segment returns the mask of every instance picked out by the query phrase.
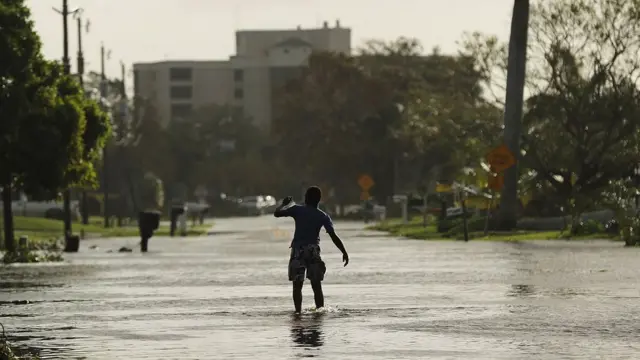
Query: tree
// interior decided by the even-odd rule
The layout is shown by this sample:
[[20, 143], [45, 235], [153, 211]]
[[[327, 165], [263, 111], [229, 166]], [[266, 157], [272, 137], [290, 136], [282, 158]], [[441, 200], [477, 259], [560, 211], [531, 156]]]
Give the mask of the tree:
[[[585, 1], [555, 0], [536, 4], [531, 8], [530, 35], [528, 50], [527, 89], [528, 97], [523, 125], [523, 165], [536, 173], [534, 185], [539, 189], [552, 189], [549, 198], [557, 198], [571, 213], [575, 221], [582, 212], [597, 204], [610, 182], [629, 177], [636, 166], [640, 148], [637, 135], [640, 124], [638, 111], [640, 99], [637, 86], [640, 64], [637, 54], [640, 48], [640, 5], [638, 1], [607, 0]], [[490, 86], [494, 86], [495, 75], [504, 70], [505, 47], [491, 38], [476, 35], [465, 46], [466, 52], [475, 57], [483, 67]]]
[[127, 166], [129, 177], [139, 183], [148, 171], [161, 179], [169, 201], [191, 195], [197, 187], [203, 185], [209, 188], [215, 188], [222, 192], [232, 193], [239, 185], [250, 191], [257, 188], [261, 191], [271, 191], [268, 187], [278, 175], [274, 171], [261, 155], [265, 142], [265, 137], [261, 130], [252, 124], [251, 120], [243, 115], [242, 109], [228, 105], [212, 104], [196, 109], [190, 117], [181, 121], [171, 122], [167, 128], [161, 127], [157, 121], [154, 104], [137, 102], [142, 113], [141, 120], [134, 128], [136, 141], [132, 142], [130, 146], [122, 147], [120, 166]]
[[393, 42], [371, 41], [355, 56], [324, 53], [313, 53], [300, 78], [291, 81], [281, 91], [276, 109], [274, 130], [278, 136], [280, 152], [296, 170], [299, 176], [347, 192], [340, 195], [344, 201], [356, 201], [358, 194], [356, 179], [363, 173], [369, 173], [375, 180], [374, 195], [383, 199], [397, 191], [410, 190], [426, 185], [425, 180], [434, 167], [440, 167], [444, 178], [453, 178], [467, 162], [478, 162], [477, 148], [497, 135], [499, 112], [497, 108], [482, 99], [481, 73], [474, 69], [474, 58], [445, 56], [436, 51], [425, 56], [417, 40], [401, 38]]
[[[308, 67], [303, 71], [302, 76], [288, 83], [277, 98], [281, 100], [276, 104], [273, 129], [277, 139], [278, 151], [289, 167], [297, 169], [298, 183], [314, 181], [318, 183], [327, 183], [330, 187], [344, 188], [351, 184], [353, 188], [353, 193], [357, 195], [355, 181], [360, 173], [369, 170], [374, 159], [368, 159], [362, 154], [372, 142], [379, 140], [381, 135], [369, 140], [365, 132], [384, 132], [376, 118], [379, 106], [388, 106], [382, 100], [384, 90], [369, 76], [359, 69], [356, 59], [341, 54], [317, 53], [311, 56]], [[384, 144], [378, 144], [378, 148], [383, 148]]]
[[11, 207], [11, 191], [15, 188], [31, 192], [54, 192], [73, 185], [90, 183], [95, 176], [92, 162], [109, 131], [108, 121], [84, 98], [83, 91], [72, 77], [63, 75], [60, 64], [46, 61], [41, 57], [39, 39], [33, 30], [28, 10], [21, 1], [17, 0], [8, 5], [0, 6], [0, 25], [4, 32], [0, 38], [2, 95], [0, 106], [0, 125], [3, 136], [0, 140], [0, 176], [3, 192], [3, 205], [6, 249], [13, 250], [13, 225]]
[[514, 0], [510, 39], [509, 46], [508, 67], [504, 114], [504, 141], [516, 160], [514, 166], [505, 170], [505, 181], [501, 193], [499, 215], [500, 227], [507, 230], [515, 228], [517, 221], [518, 199], [518, 171], [517, 167], [520, 153], [520, 141], [522, 122], [523, 102], [527, 56], [528, 23], [530, 6], [529, 0]]
[[241, 108], [229, 105], [210, 104], [196, 109], [191, 117], [185, 121], [170, 124], [168, 130], [169, 140], [177, 170], [175, 182], [184, 184], [191, 194], [198, 186], [205, 186], [229, 193], [233, 192], [239, 185], [245, 187], [247, 191], [270, 191], [265, 184], [271, 183], [269, 179], [277, 176], [267, 164], [267, 158], [261, 155], [266, 143], [266, 137], [262, 130], [253, 124], [251, 119], [245, 116]]
[[83, 103], [83, 110], [86, 121], [86, 125], [82, 136], [83, 142], [83, 171], [82, 184], [94, 187], [97, 185], [95, 164], [101, 154], [100, 150], [104, 148], [111, 133], [110, 119], [107, 113], [103, 111], [97, 103], [91, 99], [86, 99]]
[[13, 234], [13, 224], [11, 210], [11, 195], [13, 179], [13, 173], [10, 169], [19, 166], [16, 148], [20, 118], [29, 109], [29, 99], [31, 95], [29, 85], [36, 77], [33, 65], [37, 62], [42, 62], [40, 51], [40, 41], [33, 29], [33, 24], [30, 18], [30, 13], [24, 2], [16, 0], [11, 2], [3, 2], [0, 6], [0, 27], [2, 31], [0, 38], [0, 131], [3, 135], [0, 139], [0, 182], [2, 186], [2, 192], [5, 242], [6, 249], [10, 251], [14, 249]]
[[148, 201], [144, 200], [149, 198], [148, 194], [155, 192], [148, 186], [154, 182], [147, 180], [151, 177], [159, 179], [161, 186], [173, 179], [175, 173], [173, 155], [169, 146], [168, 132], [158, 123], [154, 104], [142, 99], [134, 99], [139, 114], [124, 122], [114, 115], [114, 135], [109, 146], [109, 160], [105, 167], [103, 164], [101, 171], [107, 173], [110, 192], [120, 195], [109, 200], [109, 207], [119, 219], [130, 216], [134, 216], [137, 212], [151, 206]]
[[576, 223], [579, 215], [594, 205], [611, 181], [631, 177], [638, 165], [640, 150], [640, 92], [632, 79], [623, 75], [617, 76], [604, 69], [588, 78], [583, 77], [579, 63], [567, 49], [559, 49], [549, 60], [554, 64], [555, 80], [546, 93], [535, 95], [528, 100], [528, 110], [525, 120], [525, 127], [530, 130], [524, 140], [525, 160], [527, 165], [537, 173], [537, 181], [549, 183], [572, 217], [572, 226]]

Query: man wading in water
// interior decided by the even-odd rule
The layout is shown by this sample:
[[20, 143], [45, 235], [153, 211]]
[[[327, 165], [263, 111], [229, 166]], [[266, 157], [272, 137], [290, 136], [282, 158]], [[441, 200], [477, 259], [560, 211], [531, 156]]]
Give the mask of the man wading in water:
[[296, 313], [300, 313], [302, 305], [302, 289], [305, 277], [310, 280], [314, 295], [316, 309], [324, 308], [324, 298], [321, 284], [326, 270], [325, 264], [322, 260], [320, 255], [319, 236], [320, 230], [323, 226], [335, 245], [343, 254], [344, 267], [349, 263], [349, 257], [341, 240], [335, 232], [330, 216], [318, 208], [321, 198], [321, 189], [315, 186], [308, 188], [305, 194], [305, 205], [286, 206], [292, 203], [292, 197], [286, 197], [274, 212], [274, 217], [292, 217], [295, 222], [295, 231], [291, 246], [291, 253], [288, 270], [288, 276], [293, 285], [293, 299]]

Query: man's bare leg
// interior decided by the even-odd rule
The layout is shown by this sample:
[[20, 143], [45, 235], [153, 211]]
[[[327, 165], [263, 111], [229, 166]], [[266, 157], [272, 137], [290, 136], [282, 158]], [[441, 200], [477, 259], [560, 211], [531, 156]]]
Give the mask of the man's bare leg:
[[296, 313], [301, 313], [302, 301], [302, 293], [303, 281], [293, 281], [293, 297], [294, 305]]
[[311, 284], [314, 293], [314, 297], [316, 308], [317, 309], [324, 307], [324, 299], [321, 281], [312, 281]]

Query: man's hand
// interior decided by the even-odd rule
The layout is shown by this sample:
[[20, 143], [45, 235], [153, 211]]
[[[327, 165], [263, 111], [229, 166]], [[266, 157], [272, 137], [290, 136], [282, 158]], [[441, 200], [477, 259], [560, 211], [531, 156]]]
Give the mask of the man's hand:
[[346, 267], [348, 265], [349, 261], [349, 257], [347, 253], [345, 252], [343, 253], [343, 257], [344, 267]]
[[292, 201], [292, 197], [290, 196], [285, 197], [282, 201], [281, 206], [285, 206], [291, 203]]

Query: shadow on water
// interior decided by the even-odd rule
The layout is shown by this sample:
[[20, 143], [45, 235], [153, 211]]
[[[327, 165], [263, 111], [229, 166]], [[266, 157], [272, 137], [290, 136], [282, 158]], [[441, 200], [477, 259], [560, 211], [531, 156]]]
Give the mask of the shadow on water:
[[33, 281], [24, 281], [18, 280], [16, 281], [0, 281], [0, 290], [18, 289], [22, 290], [31, 289], [35, 289], [51, 287], [60, 287], [64, 284], [50, 284]]
[[322, 330], [323, 316], [322, 314], [314, 314], [309, 317], [305, 317], [298, 315], [294, 316], [291, 322], [291, 337], [296, 347], [313, 348], [318, 348], [324, 345], [324, 335]]

